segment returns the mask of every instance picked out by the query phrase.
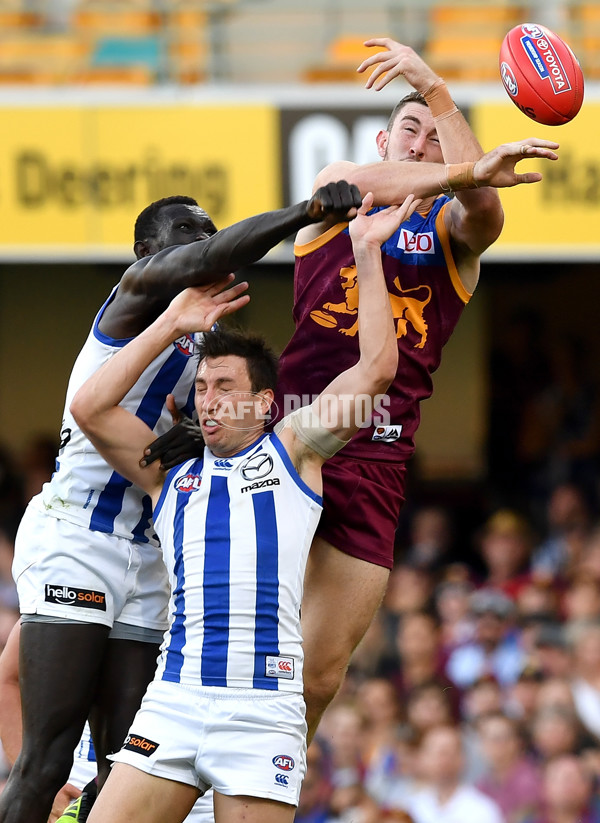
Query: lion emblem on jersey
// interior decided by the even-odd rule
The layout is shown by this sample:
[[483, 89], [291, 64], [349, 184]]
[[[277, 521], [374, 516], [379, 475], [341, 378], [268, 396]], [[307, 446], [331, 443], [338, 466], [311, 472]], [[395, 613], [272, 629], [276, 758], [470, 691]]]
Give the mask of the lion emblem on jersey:
[[[420, 338], [413, 347], [423, 348], [427, 340], [428, 326], [424, 316], [424, 311], [432, 296], [431, 286], [421, 285], [409, 289], [403, 290], [397, 276], [392, 283], [398, 292], [389, 292], [390, 303], [396, 326], [396, 335], [398, 339], [407, 336], [409, 324]], [[311, 319], [319, 325], [330, 328], [335, 328], [338, 332], [347, 336], [356, 336], [358, 329], [358, 287], [356, 266], [341, 268], [340, 273], [341, 286], [344, 292], [344, 303], [325, 303], [321, 309], [310, 312]], [[349, 326], [345, 318], [354, 318]]]

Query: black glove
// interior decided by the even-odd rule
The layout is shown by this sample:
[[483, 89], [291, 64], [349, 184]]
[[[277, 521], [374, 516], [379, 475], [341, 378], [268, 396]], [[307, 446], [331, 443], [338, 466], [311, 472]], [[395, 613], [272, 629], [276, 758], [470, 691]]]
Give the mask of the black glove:
[[144, 456], [140, 461], [140, 466], [144, 467], [158, 459], [162, 469], [166, 471], [192, 458], [196, 458], [203, 455], [205, 445], [200, 427], [180, 410], [176, 409], [173, 401], [167, 404], [173, 417], [174, 425], [170, 430], [152, 442], [144, 451]]
[[343, 180], [321, 186], [307, 203], [307, 213], [315, 222], [319, 222], [331, 215], [335, 216], [338, 221], [343, 221], [354, 218], [356, 211], [362, 204], [362, 198], [358, 187]]

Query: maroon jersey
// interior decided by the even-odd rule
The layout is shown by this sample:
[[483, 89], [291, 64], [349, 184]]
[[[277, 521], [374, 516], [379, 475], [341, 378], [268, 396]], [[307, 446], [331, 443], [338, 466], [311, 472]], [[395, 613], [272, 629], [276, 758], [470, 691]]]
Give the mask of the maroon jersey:
[[[426, 215], [414, 213], [382, 247], [383, 266], [398, 339], [399, 359], [397, 374], [380, 408], [339, 454], [365, 460], [388, 461], [407, 460], [414, 452], [414, 436], [420, 421], [420, 401], [432, 394], [432, 374], [440, 364], [442, 350], [471, 296], [460, 281], [443, 218], [449, 199], [443, 196], [438, 198]], [[355, 364], [359, 357], [358, 326], [358, 288], [355, 263], [348, 229], [345, 223], [333, 227], [310, 243], [295, 246], [296, 258], [293, 311], [296, 329], [280, 360], [280, 376], [276, 399], [278, 417], [296, 406], [308, 404], [340, 373]]]

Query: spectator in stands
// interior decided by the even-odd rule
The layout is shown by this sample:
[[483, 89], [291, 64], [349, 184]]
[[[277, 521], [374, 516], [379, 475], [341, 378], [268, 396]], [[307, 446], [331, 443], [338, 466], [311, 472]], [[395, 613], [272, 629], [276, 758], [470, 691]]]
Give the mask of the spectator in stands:
[[401, 720], [401, 709], [397, 693], [390, 680], [383, 678], [371, 678], [362, 684], [357, 691], [356, 704], [363, 720], [361, 751], [361, 759], [364, 766], [364, 784], [369, 794], [379, 802], [387, 796], [389, 784], [396, 779], [401, 771], [400, 753], [398, 744]]
[[600, 621], [596, 620], [573, 625], [570, 629], [574, 664], [574, 676], [572, 680], [572, 692], [578, 716], [586, 729], [600, 739]]
[[340, 823], [346, 818], [352, 820], [354, 815], [365, 823], [377, 823], [377, 805], [368, 795], [364, 787], [365, 765], [363, 759], [363, 746], [364, 722], [355, 702], [336, 699], [325, 712], [319, 730], [320, 737], [326, 741], [331, 755], [331, 792], [329, 804], [334, 819], [340, 818]]
[[525, 665], [513, 686], [509, 688], [504, 705], [507, 713], [512, 717], [517, 719], [526, 727], [533, 718], [538, 707], [538, 695], [544, 684], [544, 676], [542, 670], [533, 662]]
[[576, 756], [567, 754], [555, 757], [544, 768], [541, 810], [531, 818], [531, 823], [600, 823], [600, 812], [594, 800], [592, 777], [586, 770], [581, 760]]
[[553, 579], [566, 573], [581, 555], [590, 530], [591, 514], [589, 504], [582, 490], [573, 483], [561, 483], [551, 491], [546, 507], [546, 534], [540, 545], [535, 549], [532, 560], [532, 567], [536, 578]]
[[404, 561], [407, 565], [424, 569], [435, 573], [445, 564], [449, 562], [452, 547], [453, 535], [453, 525], [448, 510], [440, 506], [425, 506], [417, 509], [412, 518], [410, 526], [410, 544], [404, 556]]
[[526, 756], [523, 729], [518, 722], [502, 713], [494, 713], [482, 717], [477, 724], [482, 750], [486, 765], [486, 771], [476, 785], [485, 794], [494, 800], [502, 810], [507, 823], [523, 823], [539, 806], [541, 794], [541, 777], [538, 766]]
[[541, 622], [556, 621], [560, 618], [560, 593], [553, 581], [545, 579], [538, 579], [534, 577], [530, 582], [521, 587], [516, 597], [516, 603], [519, 617], [521, 622], [525, 621], [530, 625]]
[[467, 580], [448, 580], [440, 583], [435, 592], [435, 605], [441, 624], [440, 642], [442, 654], [446, 657], [455, 648], [472, 639], [474, 632], [474, 625], [471, 615], [469, 605], [470, 596], [473, 590], [473, 585]]
[[445, 686], [453, 685], [444, 673], [444, 660], [442, 656], [439, 620], [433, 612], [415, 611], [406, 614], [401, 618], [396, 635], [396, 647], [398, 654], [399, 665], [397, 670], [391, 677], [401, 697], [405, 696], [416, 687], [436, 679]]
[[538, 627], [535, 639], [533, 652], [535, 661], [546, 677], [570, 677], [572, 670], [572, 656], [563, 625], [557, 622], [549, 622]]
[[485, 774], [485, 764], [478, 725], [481, 718], [489, 715], [502, 713], [504, 702], [503, 692], [497, 680], [493, 676], [487, 675], [482, 677], [477, 681], [464, 693], [461, 708], [461, 729], [465, 762], [464, 778], [473, 784]]
[[[337, 696], [328, 708], [323, 717], [319, 732], [320, 739], [326, 741], [331, 764], [331, 783], [348, 781], [350, 772], [357, 775], [361, 781], [364, 774], [364, 765], [362, 760], [363, 730], [363, 719], [354, 700]], [[346, 778], [339, 776], [342, 772], [346, 773]]]
[[408, 613], [427, 609], [431, 601], [434, 587], [433, 575], [425, 569], [410, 566], [403, 562], [395, 564], [391, 571], [383, 603], [386, 613], [392, 620], [397, 619]]
[[577, 754], [588, 740], [581, 724], [575, 712], [557, 707], [549, 707], [538, 710], [531, 723], [531, 735], [533, 750], [542, 762], [547, 761], [556, 756], [566, 754]]
[[595, 526], [589, 533], [585, 542], [577, 568], [579, 572], [586, 572], [596, 579], [600, 581], [600, 526]]
[[452, 725], [443, 725], [432, 728], [424, 735], [418, 752], [419, 768], [425, 787], [406, 799], [406, 808], [417, 823], [453, 823], [457, 821], [464, 823], [504, 823], [502, 812], [496, 803], [474, 787], [462, 781], [464, 762], [460, 731]]
[[295, 823], [332, 823], [329, 805], [330, 796], [332, 791], [329, 772], [329, 765], [325, 748], [317, 737], [307, 749], [306, 766], [306, 771], [301, 790], [295, 817]]
[[547, 677], [539, 686], [536, 698], [536, 711], [542, 711], [546, 709], [556, 709], [570, 713], [575, 713], [575, 706], [572, 689], [569, 679], [558, 677]]
[[422, 736], [430, 729], [439, 725], [453, 723], [455, 719], [453, 700], [451, 694], [452, 689], [444, 686], [436, 680], [416, 685], [406, 698], [406, 716], [409, 727], [415, 732], [417, 737]]
[[487, 714], [501, 711], [503, 703], [503, 693], [498, 681], [493, 675], [485, 674], [472, 683], [464, 693], [461, 706], [461, 713], [464, 721], [476, 724], [481, 717]]
[[580, 621], [591, 621], [600, 619], [600, 580], [593, 576], [587, 571], [575, 571], [570, 579], [563, 597], [563, 608], [565, 620], [569, 623]]
[[485, 586], [502, 591], [512, 599], [516, 599], [520, 591], [530, 580], [529, 567], [533, 543], [532, 531], [526, 519], [514, 511], [507, 509], [497, 510], [488, 520], [483, 527], [480, 543], [480, 550], [486, 569]]
[[479, 678], [487, 674], [493, 675], [503, 687], [515, 682], [525, 662], [523, 652], [519, 644], [519, 638], [513, 620], [515, 609], [513, 602], [507, 595], [497, 589], [480, 589], [471, 596], [470, 605], [472, 614], [476, 620], [475, 635], [473, 640], [456, 649], [449, 657], [446, 667], [446, 675], [460, 688], [467, 688]]

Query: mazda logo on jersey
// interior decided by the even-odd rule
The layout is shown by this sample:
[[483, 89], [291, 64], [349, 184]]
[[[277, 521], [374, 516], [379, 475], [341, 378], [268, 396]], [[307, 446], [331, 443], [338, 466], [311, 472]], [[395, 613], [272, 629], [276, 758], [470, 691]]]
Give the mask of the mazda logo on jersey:
[[269, 454], [259, 452], [248, 459], [241, 467], [241, 473], [243, 478], [248, 481], [255, 481], [265, 477], [273, 471], [273, 460]]

